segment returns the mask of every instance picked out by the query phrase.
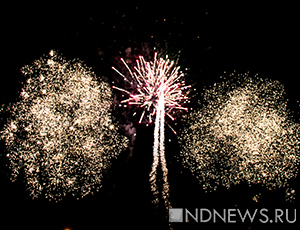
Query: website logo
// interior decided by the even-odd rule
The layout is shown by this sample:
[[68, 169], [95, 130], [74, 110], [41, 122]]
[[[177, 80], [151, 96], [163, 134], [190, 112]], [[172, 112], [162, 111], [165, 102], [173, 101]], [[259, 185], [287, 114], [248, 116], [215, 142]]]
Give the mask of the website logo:
[[252, 222], [261, 223], [295, 223], [297, 218], [296, 209], [278, 209], [270, 210], [265, 208], [259, 209], [250, 210], [246, 209], [245, 210], [235, 209], [224, 209], [218, 210], [214, 209], [200, 208], [191, 209], [183, 208], [169, 208], [169, 222], [187, 222], [206, 223], [210, 222], [211, 223], [243, 223], [247, 222], [254, 223]]

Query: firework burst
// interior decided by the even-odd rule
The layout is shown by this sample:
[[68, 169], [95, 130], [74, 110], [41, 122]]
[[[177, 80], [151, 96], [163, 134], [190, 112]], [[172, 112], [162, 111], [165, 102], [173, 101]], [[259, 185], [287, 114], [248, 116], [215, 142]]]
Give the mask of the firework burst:
[[187, 111], [188, 108], [181, 106], [188, 101], [187, 93], [190, 87], [185, 85], [183, 78], [184, 74], [179, 71], [180, 67], [176, 67], [174, 61], [170, 61], [169, 59], [157, 58], [157, 53], [154, 53], [154, 62], [148, 62], [140, 55], [136, 62], [136, 65], [132, 71], [125, 61], [121, 58], [129, 73], [129, 77], [126, 76], [113, 67], [112, 68], [122, 76], [130, 85], [134, 85], [135, 92], [130, 92], [125, 89], [113, 86], [115, 87], [112, 87], [128, 94], [129, 98], [120, 102], [139, 106], [143, 111], [139, 120], [140, 124], [144, 119], [149, 123], [155, 123], [154, 133], [153, 162], [152, 168], [150, 175], [151, 190], [155, 195], [154, 203], [159, 202], [157, 197], [158, 191], [156, 180], [157, 168], [160, 162], [163, 173], [163, 189], [162, 194], [166, 207], [171, 206], [168, 200], [169, 192], [169, 186], [167, 178], [168, 170], [166, 164], [164, 149], [164, 133], [165, 115], [173, 121], [175, 118], [175, 114], [182, 110]]
[[24, 176], [30, 195], [34, 198], [43, 193], [47, 199], [60, 200], [64, 196], [68, 194], [82, 197], [100, 188], [103, 170], [109, 166], [111, 158], [115, 157], [127, 144], [127, 140], [118, 134], [116, 127], [113, 123], [110, 112], [112, 102], [110, 86], [103, 82], [98, 83], [95, 79], [95, 75], [79, 61], [67, 61], [51, 50], [49, 56], [35, 61], [32, 65], [23, 67], [22, 73], [28, 78], [21, 92], [19, 102], [8, 107], [10, 115], [1, 133], [1, 137], [5, 142], [12, 171], [12, 179], [15, 180], [20, 173]]
[[300, 128], [299, 124], [294, 122], [290, 115], [284, 95], [283, 85], [276, 81], [256, 77], [250, 78], [246, 73], [234, 80], [235, 76], [231, 76], [231, 80], [216, 84], [204, 93], [203, 108], [188, 115], [185, 120], [187, 125], [179, 135], [182, 147], [181, 154], [183, 162], [199, 180], [205, 190], [214, 190], [220, 185], [227, 187], [245, 180], [249, 183], [262, 183], [269, 189], [288, 185], [288, 180], [296, 175], [300, 158], [299, 154]]

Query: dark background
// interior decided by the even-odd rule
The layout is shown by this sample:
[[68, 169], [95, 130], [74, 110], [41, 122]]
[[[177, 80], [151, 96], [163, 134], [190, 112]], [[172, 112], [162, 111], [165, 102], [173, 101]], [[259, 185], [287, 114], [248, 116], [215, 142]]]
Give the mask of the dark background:
[[[0, 96], [1, 104], [16, 101], [23, 79], [19, 69], [55, 49], [68, 59], [79, 58], [92, 68], [100, 79], [104, 77], [110, 81], [111, 67], [115, 62], [115, 57], [124, 56], [126, 47], [141, 47], [145, 44], [163, 48], [171, 53], [180, 53], [180, 64], [187, 69], [187, 80], [194, 83], [198, 93], [195, 98], [199, 98], [203, 86], [215, 83], [224, 72], [230, 73], [235, 70], [240, 73], [250, 71], [250, 75], [257, 73], [262, 77], [280, 80], [285, 86], [290, 109], [296, 110], [295, 118], [299, 119], [298, 106], [297, 102], [300, 98], [298, 91], [299, 72], [297, 67], [299, 62], [299, 15], [296, 11], [296, 5], [274, 3], [266, 5], [252, 3], [213, 5], [200, 1], [200, 3], [174, 2], [166, 5], [161, 2], [127, 3], [114, 2], [110, 5], [105, 4], [85, 5], [74, 3], [66, 6], [49, 4], [41, 6], [28, 4], [3, 6], [1, 18], [2, 29], [2, 50]], [[1, 154], [0, 221], [1, 229], [63, 229], [67, 227], [74, 229], [167, 229], [168, 225], [163, 208], [156, 208], [151, 204], [152, 197], [148, 180], [152, 159], [153, 127], [146, 127], [142, 125], [137, 127], [137, 138], [132, 159], [127, 160], [128, 150], [123, 152], [118, 159], [113, 161], [112, 167], [104, 176], [103, 187], [99, 193], [77, 200], [68, 197], [60, 203], [49, 202], [42, 198], [31, 200], [21, 180], [14, 183], [9, 181], [7, 168], [5, 168], [5, 155]], [[228, 190], [221, 188], [216, 192], [206, 194], [191, 173], [182, 167], [175, 157], [179, 155], [176, 137], [171, 131], [166, 130], [166, 152], [169, 171], [169, 178], [171, 193], [170, 201], [174, 207], [185, 208], [247, 208], [251, 209], [258, 208], [297, 208], [297, 202], [289, 203], [284, 200], [284, 189], [269, 191], [260, 186], [239, 185]], [[262, 229], [267, 225], [246, 223], [246, 224], [222, 225], [221, 228], [246, 229]], [[174, 229], [209, 229], [211, 225], [187, 223], [173, 225]], [[252, 197], [261, 192], [259, 203], [253, 202]], [[288, 225], [286, 229], [297, 229], [292, 225]], [[297, 178], [293, 183], [299, 187]]]

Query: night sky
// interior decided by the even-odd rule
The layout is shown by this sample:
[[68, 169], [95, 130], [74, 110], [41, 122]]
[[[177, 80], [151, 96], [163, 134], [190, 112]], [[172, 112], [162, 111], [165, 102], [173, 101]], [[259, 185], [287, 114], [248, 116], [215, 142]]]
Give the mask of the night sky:
[[[3, 44], [0, 98], [1, 104], [15, 101], [21, 88], [21, 83], [24, 79], [19, 69], [54, 49], [67, 59], [79, 58], [96, 73], [99, 78], [111, 82], [114, 74], [111, 68], [119, 57], [125, 56], [127, 47], [138, 50], [145, 46], [160, 48], [179, 58], [179, 65], [187, 69], [187, 81], [193, 83], [198, 93], [194, 96], [194, 100], [200, 99], [202, 88], [219, 81], [219, 75], [235, 71], [242, 73], [249, 71], [251, 76], [258, 73], [260, 77], [278, 80], [284, 84], [287, 94], [289, 108], [296, 111], [295, 116], [299, 119], [299, 107], [297, 103], [300, 99], [298, 88], [299, 74], [297, 66], [299, 61], [299, 14], [295, 14], [296, 5], [280, 4], [262, 5], [258, 4], [216, 5], [201, 3], [192, 5], [184, 2], [174, 2], [170, 5], [151, 2], [122, 4], [115, 2], [110, 5], [83, 5], [64, 7], [49, 5], [38, 7], [34, 5], [10, 6], [4, 10], [7, 14], [1, 16]], [[49, 202], [42, 198], [31, 200], [21, 179], [14, 183], [9, 181], [4, 154], [1, 153], [0, 229], [71, 229], [75, 230], [86, 229], [169, 229], [162, 208], [155, 208], [151, 202], [152, 197], [148, 177], [152, 161], [153, 127], [137, 126], [137, 138], [132, 159], [127, 160], [128, 151], [123, 152], [104, 176], [103, 187], [99, 193], [78, 200], [68, 197], [60, 203]], [[228, 190], [220, 188], [214, 193], [205, 193], [196, 180], [177, 160], [179, 153], [176, 137], [171, 131], [166, 130], [166, 154], [169, 171], [170, 199], [173, 207], [188, 208], [253, 208], [297, 208], [297, 202], [291, 203], [285, 201], [283, 189], [268, 191], [261, 186], [238, 185]], [[224, 224], [222, 228], [243, 229], [262, 229], [267, 225], [250, 224]], [[212, 225], [192, 224], [176, 225], [173, 229], [209, 229]], [[257, 203], [251, 198], [259, 193], [263, 194]], [[287, 229], [295, 229], [290, 224]], [[297, 179], [293, 182], [299, 187]]]

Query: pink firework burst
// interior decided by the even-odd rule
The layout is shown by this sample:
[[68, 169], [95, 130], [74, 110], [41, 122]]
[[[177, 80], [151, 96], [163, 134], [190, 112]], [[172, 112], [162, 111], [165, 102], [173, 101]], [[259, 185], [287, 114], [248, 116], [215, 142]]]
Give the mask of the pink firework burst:
[[156, 114], [157, 114], [159, 102], [163, 96], [164, 100], [164, 112], [173, 122], [174, 116], [179, 110], [188, 110], [188, 108], [182, 106], [188, 100], [187, 91], [191, 86], [186, 86], [183, 78], [184, 74], [179, 71], [180, 67], [176, 67], [174, 61], [166, 60], [162, 58], [157, 59], [157, 53], [154, 53], [154, 62], [146, 62], [143, 56], [140, 56], [136, 61], [136, 65], [132, 71], [122, 57], [121, 60], [129, 71], [131, 78], [130, 80], [123, 74], [119, 72], [116, 68], [111, 67], [132, 85], [136, 84], [136, 92], [133, 93], [121, 88], [113, 86], [113, 88], [117, 89], [126, 93], [130, 96], [128, 99], [121, 101], [121, 103], [127, 103], [131, 105], [135, 104], [136, 105], [143, 109], [139, 122], [140, 124], [144, 118], [148, 123], [152, 123]]
[[[135, 86], [135, 93], [130, 92], [127, 90], [114, 86], [113, 88], [124, 92], [130, 96], [128, 98], [120, 102], [123, 103], [133, 104], [139, 106], [143, 111], [138, 123], [141, 123], [143, 119], [150, 123], [155, 122], [154, 134], [153, 159], [152, 169], [149, 176], [150, 177], [151, 189], [155, 197], [154, 203], [158, 203], [158, 190], [156, 182], [157, 168], [160, 162], [163, 173], [163, 187], [162, 196], [167, 210], [171, 205], [168, 199], [169, 195], [169, 186], [167, 177], [168, 171], [166, 164], [164, 142], [164, 132], [165, 114], [172, 120], [174, 120], [175, 114], [179, 111], [186, 111], [189, 109], [183, 106], [188, 100], [187, 96], [190, 86], [191, 85], [186, 86], [183, 78], [184, 74], [179, 71], [180, 67], [176, 67], [174, 61], [170, 61], [169, 59], [157, 58], [157, 53], [155, 53], [153, 62], [147, 62], [141, 55], [137, 60], [135, 66], [132, 71], [122, 57], [121, 59], [130, 74], [130, 79], [113, 67], [111, 67], [133, 86]], [[169, 126], [175, 134], [177, 133]]]

